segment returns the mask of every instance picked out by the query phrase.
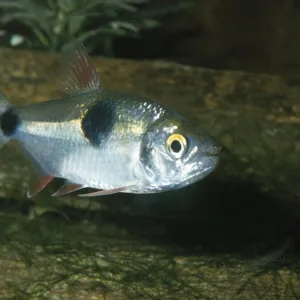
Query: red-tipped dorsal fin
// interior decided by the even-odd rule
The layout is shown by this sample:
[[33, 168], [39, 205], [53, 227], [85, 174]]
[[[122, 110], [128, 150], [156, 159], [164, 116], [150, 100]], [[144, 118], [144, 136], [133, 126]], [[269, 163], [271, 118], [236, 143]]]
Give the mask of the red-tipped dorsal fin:
[[63, 87], [65, 92], [71, 94], [78, 94], [99, 89], [100, 87], [100, 82], [95, 68], [91, 61], [87, 52], [83, 44], [79, 41], [74, 41], [63, 48], [62, 53], [62, 72], [64, 77], [62, 78]]
[[53, 194], [51, 195], [54, 196], [62, 196], [70, 193], [81, 189], [85, 187], [84, 186], [79, 184], [71, 183], [66, 183]]
[[49, 184], [54, 178], [54, 177], [49, 175], [46, 175], [38, 177], [36, 181], [32, 183], [32, 187], [30, 189], [27, 193], [27, 197], [30, 198], [34, 197], [35, 196]]
[[123, 191], [127, 189], [129, 187], [120, 187], [122, 188], [117, 188], [109, 190], [101, 190], [85, 194], [81, 194], [77, 196], [84, 197], [93, 197], [107, 195], [118, 193]]

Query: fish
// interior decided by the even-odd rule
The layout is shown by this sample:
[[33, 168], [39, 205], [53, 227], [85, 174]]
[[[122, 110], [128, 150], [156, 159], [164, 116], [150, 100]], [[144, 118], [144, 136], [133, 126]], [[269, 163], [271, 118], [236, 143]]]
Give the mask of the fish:
[[[145, 194], [162, 192], [182, 188], [198, 181], [210, 174], [218, 164], [221, 147], [217, 139], [178, 112], [146, 97], [119, 92], [102, 88], [97, 72], [83, 44], [76, 40], [64, 48], [62, 56], [63, 64], [62, 90], [66, 93], [60, 98], [19, 106], [11, 105], [4, 94], [0, 93], [0, 147], [12, 140], [18, 141], [25, 156], [34, 164], [38, 177], [34, 184], [28, 189], [27, 197], [32, 198], [42, 191], [55, 178], [64, 179], [64, 184], [51, 196], [62, 196], [77, 191], [81, 197], [92, 197], [120, 193]], [[96, 191], [85, 193], [79, 192], [87, 187]]]

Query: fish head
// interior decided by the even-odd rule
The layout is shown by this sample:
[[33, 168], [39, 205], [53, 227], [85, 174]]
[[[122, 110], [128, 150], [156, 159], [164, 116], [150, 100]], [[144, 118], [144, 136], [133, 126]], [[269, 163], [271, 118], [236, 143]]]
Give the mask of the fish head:
[[154, 192], [165, 191], [184, 187], [202, 179], [212, 172], [218, 164], [221, 147], [216, 138], [210, 135], [210, 134], [194, 125], [176, 113], [166, 115], [149, 126], [143, 137], [140, 155], [141, 164], [148, 179], [148, 187], [145, 187], [148, 192]]

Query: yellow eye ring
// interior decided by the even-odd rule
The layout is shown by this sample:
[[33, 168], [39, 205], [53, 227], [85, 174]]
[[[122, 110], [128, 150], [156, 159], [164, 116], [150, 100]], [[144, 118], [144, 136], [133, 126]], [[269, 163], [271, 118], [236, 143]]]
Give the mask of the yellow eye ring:
[[173, 134], [168, 137], [166, 142], [167, 148], [172, 155], [178, 158], [182, 156], [182, 155], [185, 151], [187, 146], [187, 138], [180, 134]]

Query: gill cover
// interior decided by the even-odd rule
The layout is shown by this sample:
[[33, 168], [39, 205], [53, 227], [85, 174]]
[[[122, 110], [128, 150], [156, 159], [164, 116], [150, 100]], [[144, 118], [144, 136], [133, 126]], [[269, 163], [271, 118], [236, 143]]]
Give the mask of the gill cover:
[[188, 138], [180, 132], [179, 125], [180, 121], [172, 120], [164, 117], [159, 119], [150, 126], [144, 134], [141, 145], [140, 161], [143, 166], [144, 170], [148, 176], [150, 184], [157, 191], [166, 189], [173, 184], [176, 179], [178, 171], [182, 164], [182, 160], [188, 151], [189, 145]]

